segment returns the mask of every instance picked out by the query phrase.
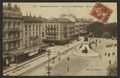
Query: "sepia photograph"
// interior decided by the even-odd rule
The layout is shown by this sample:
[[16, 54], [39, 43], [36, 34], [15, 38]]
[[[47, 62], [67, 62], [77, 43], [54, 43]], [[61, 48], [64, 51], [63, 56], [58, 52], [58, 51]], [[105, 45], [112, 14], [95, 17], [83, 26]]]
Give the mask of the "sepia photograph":
[[62, 3], [58, 2], [54, 3], [54, 2], [49, 3], [45, 2], [3, 2], [3, 16], [2, 14], [3, 20], [2, 24], [3, 32], [3, 76], [118, 76], [117, 68], [118, 70], [117, 61], [117, 2], [79, 2], [69, 3], [71, 2]]

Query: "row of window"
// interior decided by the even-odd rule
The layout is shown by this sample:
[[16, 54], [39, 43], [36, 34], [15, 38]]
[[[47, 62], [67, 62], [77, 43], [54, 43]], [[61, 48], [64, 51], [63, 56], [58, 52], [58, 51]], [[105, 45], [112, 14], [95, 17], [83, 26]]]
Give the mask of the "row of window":
[[[25, 31], [29, 31], [27, 30], [31, 31], [31, 27], [32, 27], [34, 32], [35, 28], [37, 31], [39, 29], [40, 31], [40, 27], [41, 25], [38, 26], [38, 25], [25, 25]], [[36, 26], [36, 28], [34, 27]]]
[[46, 30], [46, 33], [58, 33], [58, 28], [56, 31], [54, 30], [55, 31], [51, 30]]
[[56, 39], [58, 37], [45, 37], [48, 39]]
[[[25, 32], [25, 36], [29, 35], [29, 37], [32, 33], [31, 32], [27, 33], [29, 32]], [[41, 32], [37, 33], [39, 32], [33, 32], [33, 35], [37, 35], [41, 34]]]
[[20, 43], [18, 42], [13, 42], [15, 43], [11, 42], [7, 45], [9, 46], [5, 46], [8, 44], [4, 44], [3, 49], [6, 50], [17, 48], [21, 47], [20, 46]]
[[13, 17], [21, 17], [22, 16], [21, 13], [17, 13], [13, 12], [15, 13], [11, 12], [13, 13], [8, 12], [5, 12], [4, 11], [3, 16], [8, 17], [8, 16]]
[[18, 22], [9, 22], [7, 23], [3, 22], [3, 28], [19, 28], [19, 25], [22, 23]]
[[25, 46], [29, 46], [27, 45], [31, 46], [39, 44], [38, 41], [34, 40], [35, 41], [32, 40], [28, 42], [28, 40], [25, 40]]
[[12, 24], [13, 25], [20, 25], [22, 23], [20, 22], [19, 22], [15, 21], [17, 22], [9, 21], [7, 22], [9, 23], [3, 22], [3, 25], [6, 25], [7, 23], [8, 26]]
[[17, 38], [20, 37], [20, 33], [10, 33], [8, 34], [4, 33], [3, 36], [3, 38], [7, 38], [7, 37], [11, 39]]
[[54, 36], [59, 36], [58, 32], [57, 34], [53, 33], [49, 33], [45, 35]]
[[52, 27], [59, 27], [58, 23], [57, 25], [45, 25], [46, 29], [48, 27], [54, 28]]

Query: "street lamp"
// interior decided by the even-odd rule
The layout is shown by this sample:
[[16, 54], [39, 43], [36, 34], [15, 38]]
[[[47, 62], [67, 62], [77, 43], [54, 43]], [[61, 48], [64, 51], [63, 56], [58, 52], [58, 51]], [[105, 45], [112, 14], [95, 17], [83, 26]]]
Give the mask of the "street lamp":
[[16, 67], [17, 69], [17, 56], [15, 56]]
[[58, 60], [60, 61], [60, 54], [58, 50], [58, 54], [59, 58]]
[[[69, 63], [70, 59], [68, 56], [67, 59], [68, 63]], [[67, 71], [68, 73], [69, 71], [69, 64], [68, 64]]]
[[17, 60], [17, 56], [15, 54], [15, 62], [16, 72], [17, 70], [17, 62], [18, 64]]
[[48, 57], [48, 64], [47, 71], [49, 77], [51, 72], [50, 61], [50, 53], [51, 53], [48, 49], [48, 55], [47, 53]]

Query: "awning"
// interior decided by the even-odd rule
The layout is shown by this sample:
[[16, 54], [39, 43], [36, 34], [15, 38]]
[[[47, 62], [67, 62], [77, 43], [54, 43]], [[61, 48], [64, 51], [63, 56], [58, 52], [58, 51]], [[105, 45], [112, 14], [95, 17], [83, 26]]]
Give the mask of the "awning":
[[10, 54], [15, 56], [19, 56], [24, 54], [24, 52], [10, 52]]
[[10, 56], [11, 55], [17, 56], [25, 54], [24, 53], [24, 51], [22, 50], [17, 50], [15, 51], [9, 52]]
[[29, 53], [35, 50], [37, 50], [41, 47], [39, 46], [31, 46], [33, 47], [24, 48], [23, 50], [24, 54]]

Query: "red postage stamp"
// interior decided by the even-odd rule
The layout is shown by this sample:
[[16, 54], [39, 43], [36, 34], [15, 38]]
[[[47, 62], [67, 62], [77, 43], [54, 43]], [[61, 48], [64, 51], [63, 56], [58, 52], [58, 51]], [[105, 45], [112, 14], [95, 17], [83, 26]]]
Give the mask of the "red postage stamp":
[[104, 5], [100, 3], [96, 3], [92, 10], [90, 14], [91, 15], [105, 23], [106, 23], [110, 16], [113, 11], [111, 9]]

